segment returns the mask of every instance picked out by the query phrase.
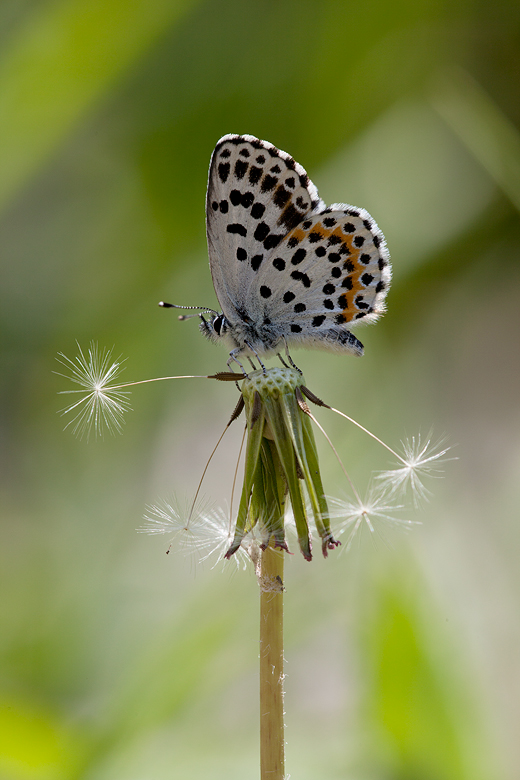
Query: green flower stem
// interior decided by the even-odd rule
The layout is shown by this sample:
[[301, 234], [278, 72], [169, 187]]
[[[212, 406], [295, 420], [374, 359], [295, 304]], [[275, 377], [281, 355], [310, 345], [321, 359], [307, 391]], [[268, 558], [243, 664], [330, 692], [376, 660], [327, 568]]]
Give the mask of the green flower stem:
[[260, 601], [260, 726], [261, 780], [284, 780], [285, 774], [283, 703], [283, 585], [284, 551], [268, 546], [261, 552], [259, 583], [261, 592]]

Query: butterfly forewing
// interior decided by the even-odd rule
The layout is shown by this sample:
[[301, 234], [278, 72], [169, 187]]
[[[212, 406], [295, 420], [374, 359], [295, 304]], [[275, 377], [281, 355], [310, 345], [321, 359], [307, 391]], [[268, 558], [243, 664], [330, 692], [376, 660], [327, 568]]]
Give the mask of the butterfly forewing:
[[320, 200], [316, 189], [303, 168], [288, 155], [270, 144], [252, 136], [228, 135], [219, 141], [211, 158], [206, 205], [208, 240], [210, 263], [215, 289], [226, 316], [232, 317], [231, 306], [240, 311], [246, 306], [246, 296], [265, 261], [283, 240], [306, 216], [324, 205]]

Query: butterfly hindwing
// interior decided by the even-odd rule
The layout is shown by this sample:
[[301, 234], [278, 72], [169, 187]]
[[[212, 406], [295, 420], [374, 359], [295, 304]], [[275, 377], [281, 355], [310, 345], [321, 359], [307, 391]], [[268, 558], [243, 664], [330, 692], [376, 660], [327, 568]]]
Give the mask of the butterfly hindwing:
[[389, 257], [384, 238], [374, 221], [365, 210], [342, 204], [333, 205], [307, 217], [289, 233], [267, 260], [248, 292], [246, 307], [250, 308], [255, 305], [254, 301], [264, 299], [264, 314], [291, 334], [319, 336], [320, 331], [361, 321], [371, 321], [384, 311], [384, 301], [390, 281]]

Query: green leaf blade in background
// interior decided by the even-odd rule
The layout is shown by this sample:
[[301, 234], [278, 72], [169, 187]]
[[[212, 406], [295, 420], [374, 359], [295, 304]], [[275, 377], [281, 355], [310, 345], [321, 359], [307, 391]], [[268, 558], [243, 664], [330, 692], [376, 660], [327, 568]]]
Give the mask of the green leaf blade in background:
[[117, 81], [179, 18], [194, 3], [187, 0], [125, 0], [93, 0], [87, 3], [68, 0], [56, 0], [33, 8], [3, 52], [0, 61], [0, 102], [3, 119], [0, 129], [0, 146], [3, 151], [3, 169], [0, 190], [0, 209], [6, 205], [49, 158], [66, 136], [109, 92]]
[[491, 739], [486, 734], [485, 720], [475, 707], [478, 697], [472, 703], [471, 678], [461, 652], [450, 639], [434, 601], [419, 603], [409, 576], [399, 581], [398, 576], [391, 587], [388, 582], [380, 582], [380, 590], [373, 602], [369, 620], [364, 631], [369, 688], [366, 696], [368, 729], [373, 729], [381, 746], [381, 758], [384, 764], [394, 766], [389, 775], [396, 778], [436, 778], [440, 780], [492, 780], [496, 771], [486, 758], [492, 748]]

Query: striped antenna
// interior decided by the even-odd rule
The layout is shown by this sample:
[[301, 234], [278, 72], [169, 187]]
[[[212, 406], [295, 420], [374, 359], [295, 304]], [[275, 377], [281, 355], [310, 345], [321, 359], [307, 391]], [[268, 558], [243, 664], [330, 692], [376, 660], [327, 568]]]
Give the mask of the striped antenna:
[[190, 315], [180, 315], [178, 319], [181, 321], [183, 321], [192, 317], [197, 317], [202, 315], [202, 313], [211, 313], [218, 317], [218, 312], [212, 309], [207, 307], [195, 306], [186, 306], [169, 303], [162, 301], [157, 305], [166, 308], [175, 308], [189, 310], [197, 309], [200, 310], [199, 313]]

